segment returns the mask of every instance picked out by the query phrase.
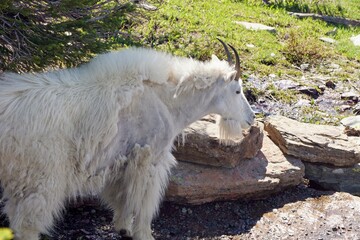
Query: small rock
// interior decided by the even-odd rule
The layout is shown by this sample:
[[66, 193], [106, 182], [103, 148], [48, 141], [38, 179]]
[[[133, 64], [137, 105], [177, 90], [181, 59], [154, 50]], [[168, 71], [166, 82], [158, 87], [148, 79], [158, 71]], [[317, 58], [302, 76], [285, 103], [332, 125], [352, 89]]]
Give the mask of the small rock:
[[359, 101], [359, 94], [352, 92], [346, 92], [341, 94], [341, 99], [346, 100], [350, 100], [356, 103]]
[[351, 106], [349, 105], [341, 105], [340, 107], [340, 111], [343, 112], [344, 112], [351, 109]]
[[324, 34], [327, 36], [333, 36], [337, 34], [337, 28], [335, 27], [334, 29]]
[[280, 89], [285, 90], [290, 89], [294, 89], [300, 86], [300, 84], [295, 82], [291, 80], [278, 80], [280, 81], [275, 81], [273, 82], [274, 86], [275, 86]]
[[359, 103], [353, 107], [353, 113], [357, 115], [360, 115], [360, 104]]
[[312, 87], [304, 86], [299, 88], [298, 87], [298, 91], [312, 97], [312, 98], [316, 99], [322, 94], [324, 93], [321, 90], [321, 89], [316, 88]]
[[342, 119], [340, 123], [344, 126], [346, 126], [356, 129], [360, 129], [360, 116], [349, 116], [351, 117], [347, 117], [343, 119]]
[[329, 88], [334, 89], [336, 88], [336, 85], [333, 81], [329, 80], [325, 83], [325, 86]]
[[301, 99], [293, 106], [296, 107], [309, 106], [311, 105], [310, 100], [305, 99]]
[[276, 29], [273, 27], [272, 27], [257, 23], [253, 23], [241, 21], [235, 21], [235, 23], [244, 26], [246, 29], [258, 31], [261, 30], [263, 30], [268, 31], [272, 33], [276, 33]]
[[252, 44], [247, 44], [245, 45], [249, 48], [254, 48], [256, 46]]
[[310, 65], [308, 64], [301, 64], [300, 66], [301, 70], [308, 70]]
[[84, 233], [86, 235], [92, 234], [84, 229], [80, 229], [80, 231]]
[[340, 69], [340, 65], [335, 63], [331, 63], [329, 67], [333, 69]]
[[270, 79], [271, 78], [275, 78], [277, 76], [274, 74], [269, 74]]
[[355, 46], [360, 46], [360, 34], [358, 35], [350, 38], [350, 39], [353, 43]]
[[321, 37], [320, 39], [321, 41], [333, 44], [337, 42], [337, 41], [331, 38], [327, 37]]
[[359, 115], [357, 116], [352, 116], [342, 119], [342, 121], [340, 123], [345, 126], [345, 128], [344, 133], [349, 136], [360, 136], [360, 117]]

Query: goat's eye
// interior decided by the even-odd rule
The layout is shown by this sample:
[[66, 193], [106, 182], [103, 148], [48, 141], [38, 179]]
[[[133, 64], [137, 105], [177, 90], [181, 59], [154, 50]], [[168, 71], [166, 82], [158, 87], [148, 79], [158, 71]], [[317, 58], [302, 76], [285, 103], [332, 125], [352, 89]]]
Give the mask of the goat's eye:
[[236, 94], [240, 94], [241, 92], [240, 91], [236, 91]]

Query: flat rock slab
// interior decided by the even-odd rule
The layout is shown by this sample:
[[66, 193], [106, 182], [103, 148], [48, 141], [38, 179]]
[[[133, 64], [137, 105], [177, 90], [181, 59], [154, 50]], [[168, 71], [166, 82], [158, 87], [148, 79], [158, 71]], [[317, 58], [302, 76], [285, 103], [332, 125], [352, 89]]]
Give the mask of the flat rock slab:
[[281, 116], [272, 116], [266, 119], [264, 128], [268, 133], [270, 137], [280, 148], [285, 154], [293, 156], [304, 161], [316, 163], [326, 163], [334, 166], [351, 167], [360, 162], [360, 138], [358, 137], [347, 136], [344, 132], [344, 127], [336, 126], [319, 125], [303, 123]]
[[309, 198], [304, 201], [300, 201], [293, 203], [289, 203], [280, 208], [276, 209], [264, 214], [263, 216], [250, 231], [252, 239], [262, 240], [273, 239], [290, 239], [288, 240], [302, 239], [359, 239], [360, 235], [360, 227], [358, 223], [360, 222], [360, 198], [346, 193], [335, 193], [331, 195], [323, 196], [316, 198]]
[[355, 195], [360, 196], [360, 164], [356, 164], [355, 166], [346, 168], [336, 167], [332, 167], [328, 165], [323, 165], [311, 163], [304, 162], [305, 168], [305, 178], [308, 179], [318, 186], [324, 189], [336, 191], [347, 192]]
[[167, 200], [180, 203], [197, 204], [221, 200], [250, 199], [262, 198], [291, 186], [295, 186], [302, 182], [304, 174], [304, 166], [301, 161], [291, 157], [285, 157], [280, 150], [268, 137], [264, 137], [263, 147], [253, 159], [239, 162], [239, 165], [234, 168], [223, 168], [183, 162], [179, 162], [179, 164], [172, 174], [170, 184], [166, 196]]
[[274, 33], [276, 33], [276, 29], [273, 27], [267, 26], [263, 24], [257, 23], [253, 23], [241, 21], [235, 21], [235, 23], [244, 26], [246, 29], [258, 31], [268, 31]]
[[175, 143], [176, 149], [173, 153], [177, 160], [212, 166], [232, 168], [240, 164], [240, 162], [254, 157], [262, 147], [263, 133], [262, 129], [258, 126], [252, 126], [245, 134], [244, 138], [232, 140], [232, 144], [227, 146], [220, 144], [218, 131], [218, 127], [213, 117], [207, 117], [192, 124], [184, 130], [186, 137], [185, 143]]

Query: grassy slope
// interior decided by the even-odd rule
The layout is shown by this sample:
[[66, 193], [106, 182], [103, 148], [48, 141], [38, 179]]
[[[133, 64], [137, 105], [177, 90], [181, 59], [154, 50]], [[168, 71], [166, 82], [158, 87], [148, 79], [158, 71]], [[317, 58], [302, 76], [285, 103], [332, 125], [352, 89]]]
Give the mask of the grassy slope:
[[[333, 105], [318, 105], [317, 101], [293, 90], [286, 90], [276, 89], [267, 76], [271, 74], [279, 79], [291, 79], [305, 85], [318, 87], [317, 83], [310, 79], [328, 79], [343, 86], [350, 82], [349, 86], [359, 85], [360, 73], [360, 47], [355, 47], [348, 38], [360, 34], [360, 28], [329, 24], [323, 21], [309, 18], [300, 20], [289, 15], [287, 11], [310, 12], [354, 19], [360, 19], [360, 5], [357, 0], [276, 0], [280, 4], [264, 5], [261, 0], [171, 0], [163, 1], [157, 0], [159, 11], [147, 13], [150, 19], [132, 29], [140, 38], [140, 44], [174, 53], [177, 55], [188, 56], [198, 59], [207, 60], [213, 54], [225, 58], [222, 47], [216, 40], [216, 36], [233, 45], [239, 52], [242, 60], [243, 74], [246, 88], [260, 98], [269, 98], [291, 109], [299, 99], [309, 99], [312, 106], [304, 106], [299, 109], [295, 118], [307, 122], [337, 124], [339, 120], [352, 113], [338, 111], [341, 107]], [[263, 31], [250, 31], [235, 23], [235, 21], [244, 21], [262, 23], [276, 28], [276, 34]], [[246, 81], [249, 75], [264, 76], [268, 85], [265, 89], [259, 89], [251, 83]], [[319, 38], [324, 36], [337, 26], [337, 33], [333, 37], [338, 44], [323, 43]], [[333, 62], [341, 67], [339, 71], [329, 68]], [[299, 66], [306, 63], [311, 67], [307, 70], [301, 70]], [[294, 117], [291, 111], [280, 114]], [[334, 96], [329, 95], [325, 101]], [[250, 48], [249, 43], [255, 46]], [[275, 0], [268, 1], [273, 4]]]
[[[338, 31], [334, 38], [339, 42], [335, 46], [320, 41], [319, 37], [325, 36], [326, 32], [331, 31], [335, 26], [319, 20], [308, 19], [300, 20], [288, 15], [287, 10], [304, 9], [304, 6], [277, 6], [269, 7], [264, 5], [258, 0], [239, 1], [219, 0], [204, 1], [178, 0], [168, 0], [161, 3], [157, 12], [152, 12], [150, 22], [146, 22], [136, 30], [142, 35], [143, 44], [168, 51], [178, 55], [189, 56], [200, 59], [208, 59], [212, 53], [222, 54], [222, 49], [215, 39], [217, 35], [238, 49], [244, 61], [244, 67], [253, 72], [267, 75], [271, 73], [281, 74], [286, 73], [296, 74], [296, 70], [290, 66], [293, 64], [310, 63], [315, 66], [320, 62], [331, 60], [335, 61], [347, 58], [356, 65], [360, 60], [360, 48], [352, 45], [349, 38], [354, 35], [360, 34], [360, 28], [350, 28], [337, 25]], [[355, 2], [359, 0], [347, 0], [329, 1], [322, 0], [327, 5], [305, 5], [309, 9], [315, 12], [324, 12], [337, 16], [342, 16], [360, 19], [360, 5]], [[276, 28], [277, 33], [248, 31], [233, 21], [245, 21], [262, 23]], [[254, 48], [247, 47], [247, 44], [254, 44]]]

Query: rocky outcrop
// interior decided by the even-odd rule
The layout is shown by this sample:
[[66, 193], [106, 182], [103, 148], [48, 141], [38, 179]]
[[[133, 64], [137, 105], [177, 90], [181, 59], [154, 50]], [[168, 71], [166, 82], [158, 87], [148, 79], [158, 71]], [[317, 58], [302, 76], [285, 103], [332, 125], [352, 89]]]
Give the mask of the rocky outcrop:
[[273, 239], [359, 239], [360, 228], [358, 223], [360, 220], [360, 198], [346, 193], [334, 193], [334, 194], [317, 198], [309, 198], [304, 201], [300, 201], [286, 204], [282, 207], [271, 211], [263, 215], [250, 232], [253, 238], [258, 240]]
[[324, 163], [342, 167], [351, 167], [360, 162], [360, 138], [347, 136], [344, 132], [344, 128], [342, 127], [301, 123], [297, 121], [281, 116], [272, 116], [265, 121], [265, 129], [269, 134], [270, 138], [276, 143], [285, 154], [293, 156], [307, 162], [318, 163]]
[[261, 198], [267, 196], [272, 193], [280, 191], [290, 186], [295, 186], [302, 182], [302, 178], [304, 174], [304, 167], [301, 161], [289, 156], [285, 157], [280, 150], [268, 137], [264, 137], [263, 146], [262, 150], [258, 152], [256, 156], [251, 159], [239, 161], [234, 168], [209, 166], [185, 162], [179, 162], [179, 164], [172, 174], [170, 184], [166, 195], [168, 200], [183, 203], [198, 204], [220, 200], [248, 199]]
[[[303, 161], [305, 165], [305, 178], [309, 179], [312, 184], [325, 189], [337, 191], [343, 191], [360, 196], [360, 138], [348, 133], [348, 128], [301, 123], [285, 117], [277, 116], [272, 116], [266, 120], [265, 127], [270, 137], [282, 150], [287, 155], [295, 156]], [[353, 126], [353, 131], [357, 130], [354, 128], [357, 118], [352, 118], [344, 119], [343, 124], [347, 124]]]
[[211, 166], [231, 168], [236, 167], [242, 160], [253, 158], [262, 147], [263, 133], [259, 126], [253, 126], [244, 134], [244, 138], [240, 139], [233, 139], [231, 145], [221, 145], [218, 136], [218, 127], [213, 116], [209, 116], [192, 124], [184, 130], [185, 137], [186, 139], [184, 143], [180, 142], [175, 143], [176, 149], [173, 154], [180, 161], [189, 162]]

